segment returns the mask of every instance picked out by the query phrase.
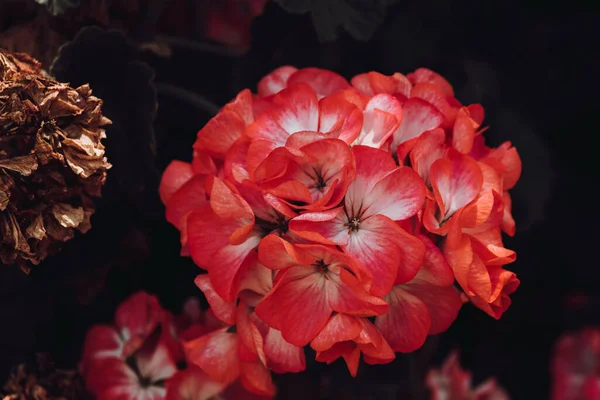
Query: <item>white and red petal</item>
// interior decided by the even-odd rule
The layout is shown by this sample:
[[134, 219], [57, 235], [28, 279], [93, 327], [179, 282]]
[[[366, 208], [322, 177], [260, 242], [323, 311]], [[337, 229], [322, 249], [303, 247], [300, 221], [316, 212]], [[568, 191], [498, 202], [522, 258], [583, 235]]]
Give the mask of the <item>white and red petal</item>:
[[[373, 277], [373, 281], [371, 291], [374, 295], [379, 296], [386, 294], [392, 287], [396, 278], [400, 264], [402, 255], [401, 247], [403, 243], [401, 235], [402, 231], [395, 223], [385, 216], [375, 215], [361, 222], [358, 231], [352, 231], [349, 235], [348, 242], [344, 249], [366, 268]], [[412, 275], [416, 274], [418, 268], [418, 264]]]
[[347, 101], [338, 96], [322, 98], [319, 103], [319, 124], [318, 131], [324, 134], [335, 133], [336, 137], [348, 144], [352, 144], [358, 136], [363, 125], [363, 114], [359, 108], [354, 104]]
[[365, 108], [363, 125], [360, 134], [356, 140], [355, 144], [376, 148], [381, 148], [386, 141], [394, 132], [398, 127], [402, 121], [403, 111], [401, 105], [395, 97], [388, 94], [378, 94], [370, 99]]
[[434, 106], [431, 103], [419, 98], [414, 97], [407, 100], [403, 106], [403, 116], [401, 124], [392, 136], [392, 142], [391, 149], [394, 153], [399, 145], [418, 137], [424, 132], [438, 128], [444, 122], [444, 115]]
[[435, 197], [441, 211], [441, 217], [442, 221], [446, 220], [459, 210], [474, 200], [479, 193], [483, 184], [483, 176], [478, 163], [470, 157], [462, 155], [453, 149], [449, 149], [446, 157], [438, 160], [432, 164], [430, 172], [430, 178]]
[[283, 66], [276, 69], [261, 79], [258, 84], [258, 94], [263, 97], [273, 95], [278, 93], [282, 90], [287, 87], [287, 83], [290, 76], [291, 76], [299, 70], [295, 67], [289, 66]]
[[118, 307], [115, 314], [115, 324], [126, 343], [124, 351], [126, 356], [137, 350], [142, 343], [156, 328], [164, 319], [165, 312], [160, 305], [156, 297], [145, 292], [137, 292], [129, 297], [123, 302]]
[[135, 357], [138, 369], [141, 376], [151, 380], [151, 382], [158, 382], [166, 380], [172, 377], [177, 371], [176, 361], [169, 349], [169, 343], [164, 340], [162, 335], [157, 331], [143, 344], [139, 351], [135, 353]]
[[[423, 206], [425, 200], [426, 188], [420, 176], [412, 169], [408, 167], [399, 167], [382, 178], [372, 189], [369, 193], [365, 193], [362, 200], [363, 214], [363, 218], [367, 218], [372, 215], [383, 215], [393, 220], [403, 220], [414, 216]], [[356, 195], [356, 191], [352, 194]]]
[[85, 376], [89, 370], [93, 370], [95, 365], [100, 361], [109, 358], [122, 358], [125, 341], [114, 327], [106, 325], [95, 325], [87, 332], [84, 345], [81, 364], [81, 373]]
[[194, 365], [190, 365], [184, 370], [179, 371], [167, 384], [167, 392], [165, 400], [209, 400], [213, 398], [224, 390], [226, 386], [221, 383], [214, 381], [199, 368]]
[[86, 377], [86, 385], [89, 391], [95, 395], [98, 400], [164, 400], [166, 395], [166, 388], [154, 385], [142, 386], [135, 372], [124, 360], [116, 359], [107, 359], [102, 362], [93, 372]]
[[345, 246], [348, 242], [348, 221], [343, 206], [330, 210], [318, 212], [310, 212], [302, 214], [296, 217], [289, 222], [289, 229], [296, 234], [301, 237], [314, 242], [331, 245], [338, 245]]
[[303, 348], [292, 344], [286, 341], [279, 330], [270, 328], [264, 340], [264, 350], [267, 361], [267, 365], [269, 369], [276, 373], [296, 373], [306, 370], [306, 362]]
[[410, 159], [412, 168], [418, 173], [426, 184], [430, 187], [430, 179], [429, 177], [431, 166], [438, 159], [443, 158], [446, 152], [445, 141], [445, 134], [443, 130], [438, 128], [424, 133], [417, 140], [414, 144], [410, 153]]
[[345, 201], [347, 211], [353, 211], [357, 213], [360, 208], [363, 199], [381, 179], [389, 173], [397, 168], [392, 158], [385, 151], [365, 146], [356, 145], [352, 149], [356, 165], [356, 176], [348, 188]]

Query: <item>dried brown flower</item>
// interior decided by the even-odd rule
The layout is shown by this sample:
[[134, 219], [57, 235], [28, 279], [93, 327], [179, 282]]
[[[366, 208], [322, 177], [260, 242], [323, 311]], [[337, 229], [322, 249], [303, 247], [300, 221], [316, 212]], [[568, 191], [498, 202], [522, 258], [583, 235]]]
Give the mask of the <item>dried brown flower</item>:
[[91, 400], [93, 397], [86, 391], [84, 382], [81, 376], [75, 370], [63, 370], [57, 369], [49, 356], [43, 353], [37, 355], [37, 364], [35, 368], [29, 368], [24, 364], [19, 365], [13, 372], [4, 386], [2, 392], [1, 400]]
[[94, 211], [92, 197], [100, 196], [101, 188], [106, 178], [106, 170], [111, 167], [104, 156], [104, 147], [100, 140], [106, 136], [103, 127], [111, 122], [101, 114], [102, 100], [92, 96], [90, 86], [84, 85], [74, 89], [43, 74], [39, 62], [24, 54], [6, 52], [0, 48], [0, 261], [5, 264], [15, 263], [28, 272], [31, 264], [36, 265], [73, 236], [75, 229], [85, 233], [90, 227], [90, 217]]

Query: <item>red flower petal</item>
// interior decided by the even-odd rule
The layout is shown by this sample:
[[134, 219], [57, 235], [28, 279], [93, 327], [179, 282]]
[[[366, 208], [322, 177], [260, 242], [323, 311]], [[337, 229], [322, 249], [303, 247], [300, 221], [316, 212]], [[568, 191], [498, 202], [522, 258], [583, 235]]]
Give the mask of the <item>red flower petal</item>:
[[447, 80], [437, 73], [426, 68], [419, 68], [406, 76], [415, 85], [422, 82], [429, 82], [435, 85], [443, 91], [446, 95], [451, 96], [455, 96], [452, 87]]
[[194, 175], [191, 165], [185, 162], [175, 160], [169, 164], [163, 173], [159, 188], [160, 197], [163, 204], [166, 204], [169, 198]]
[[226, 301], [232, 301], [237, 291], [240, 280], [241, 273], [243, 273], [242, 265], [250, 252], [256, 248], [260, 241], [260, 235], [253, 233], [237, 244], [231, 244], [230, 239], [237, 230], [247, 225], [244, 221], [232, 218], [228, 219], [220, 218], [210, 208], [205, 206], [194, 211], [188, 216], [188, 245], [190, 253], [196, 264], [207, 269], [213, 286], [217, 293]]
[[362, 330], [362, 326], [359, 321], [359, 319], [342, 313], [339, 313], [332, 316], [326, 325], [316, 337], [311, 341], [310, 346], [316, 351], [321, 352], [329, 350], [337, 343], [354, 340], [359, 335]]
[[262, 239], [258, 248], [260, 262], [268, 268], [276, 270], [278, 269], [282, 269], [303, 264], [302, 254], [297, 253], [294, 245], [281, 238], [276, 235], [271, 234]]
[[319, 332], [327, 322], [332, 312], [331, 308], [327, 301], [325, 286], [325, 279], [311, 268], [303, 267], [291, 267], [279, 272], [278, 281], [272, 291], [264, 297], [255, 310], [257, 316], [263, 320], [273, 328], [280, 330], [284, 339], [288, 342], [297, 346], [303, 346], [310, 342]]
[[330, 210], [318, 212], [311, 212], [300, 215], [289, 222], [289, 229], [293, 232], [301, 237], [314, 242], [332, 245], [346, 245], [349, 237], [347, 222], [343, 206]]
[[473, 147], [476, 130], [480, 125], [470, 117], [470, 113], [468, 107], [462, 107], [457, 113], [452, 132], [452, 147], [459, 151], [461, 153], [466, 154], [470, 153]]
[[238, 358], [238, 338], [236, 334], [227, 332], [227, 327], [221, 329], [198, 338], [184, 343], [184, 348], [186, 352], [188, 361], [202, 369], [210, 378], [216, 381], [227, 385], [237, 379], [240, 373], [240, 364]]
[[366, 291], [362, 282], [344, 268], [336, 268], [330, 265], [326, 285], [327, 299], [333, 311], [361, 316], [371, 316], [384, 314], [389, 308], [388, 304], [378, 297], [371, 295]]
[[238, 93], [235, 99], [230, 102], [223, 107], [223, 111], [229, 111], [234, 112], [239, 115], [246, 125], [251, 124], [254, 120], [252, 100], [252, 94], [249, 89], [245, 89]]
[[[405, 244], [402, 235], [404, 231], [388, 218], [380, 215], [375, 215], [361, 222], [359, 229], [351, 233], [345, 250], [363, 264], [373, 277], [371, 292], [377, 296], [386, 294], [392, 287], [396, 278], [402, 254], [401, 247]], [[411, 280], [420, 265], [420, 259], [416, 267], [406, 271]]]
[[412, 89], [410, 93], [410, 97], [416, 97], [424, 100], [435, 106], [444, 116], [443, 127], [451, 127], [457, 117], [457, 109], [450, 105], [447, 99], [447, 94], [439, 87], [432, 83], [426, 82], [422, 82], [416, 84]]
[[361, 92], [369, 96], [373, 96], [380, 93], [393, 94], [401, 94], [405, 96], [408, 96], [410, 92], [411, 84], [409, 80], [401, 74], [397, 73], [391, 76], [387, 76], [377, 72], [372, 71], [364, 74], [360, 74], [352, 78], [351, 82], [354, 87]]
[[512, 237], [515, 233], [516, 227], [514, 219], [513, 219], [511, 211], [512, 207], [512, 203], [511, 198], [508, 192], [504, 192], [503, 197], [504, 205], [503, 218], [501, 224], [502, 231]]
[[230, 111], [221, 111], [204, 126], [198, 133], [194, 148], [207, 151], [212, 156], [220, 159], [224, 159], [227, 152], [233, 143], [241, 137], [246, 127], [246, 123], [237, 113]]
[[431, 326], [431, 317], [427, 306], [417, 297], [403, 289], [402, 286], [395, 286], [392, 290], [385, 298], [390, 303], [390, 311], [384, 315], [376, 317], [375, 324], [394, 351], [401, 352], [411, 352], [421, 347], [425, 341]]
[[202, 175], [195, 175], [190, 179], [172, 195], [166, 203], [166, 219], [185, 235], [187, 231], [187, 218], [190, 212], [199, 207], [208, 204], [208, 196], [206, 190], [206, 176]]
[[445, 143], [445, 132], [441, 129], [437, 129], [423, 133], [418, 139], [417, 139], [410, 153], [410, 159], [412, 168], [417, 172], [428, 186], [430, 186], [430, 179], [429, 177], [431, 166], [436, 160], [444, 157], [446, 150], [444, 143]]
[[241, 362], [241, 371], [240, 380], [245, 389], [256, 394], [266, 396], [272, 396], [276, 393], [276, 389], [272, 380], [271, 374], [268, 368], [259, 361], [251, 363], [245, 362]]
[[410, 283], [403, 286], [403, 288], [423, 302], [428, 308], [431, 319], [429, 334], [437, 334], [443, 332], [449, 328], [456, 318], [462, 305], [462, 301], [459, 292], [453, 286], [441, 287], [423, 283], [418, 283], [415, 279], [415, 283]]
[[303, 68], [291, 75], [286, 84], [290, 86], [302, 83], [308, 84], [320, 97], [328, 96], [340, 90], [346, 89], [350, 87], [349, 83], [341, 76], [331, 71], [317, 68]]
[[227, 302], [220, 297], [215, 291], [211, 284], [209, 276], [205, 274], [197, 276], [194, 282], [203, 293], [215, 315], [220, 320], [230, 325], [235, 324], [235, 302]]
[[213, 175], [217, 173], [217, 167], [215, 163], [207, 151], [196, 149], [193, 152], [192, 167], [193, 173], [196, 174]]

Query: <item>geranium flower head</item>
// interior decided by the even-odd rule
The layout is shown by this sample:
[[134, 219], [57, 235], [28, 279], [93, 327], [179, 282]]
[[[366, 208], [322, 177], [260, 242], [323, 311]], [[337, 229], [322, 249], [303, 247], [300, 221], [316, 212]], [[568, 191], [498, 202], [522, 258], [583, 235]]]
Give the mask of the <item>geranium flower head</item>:
[[166, 217], [181, 232], [182, 254], [189, 254], [197, 265], [209, 273], [197, 276], [196, 283], [207, 299], [215, 322], [210, 329], [200, 323], [183, 333], [187, 358], [213, 380], [226, 385], [237, 382], [256, 395], [271, 395], [274, 391], [269, 372], [299, 372], [307, 367], [302, 348], [309, 344], [317, 351], [317, 361], [329, 362], [344, 357], [352, 374], [356, 373], [361, 356], [368, 363], [390, 362], [396, 352], [411, 352], [422, 346], [428, 335], [441, 333], [451, 325], [465, 300], [498, 319], [511, 303], [510, 297], [520, 282], [505, 266], [515, 261], [517, 253], [504, 247], [502, 233], [515, 234], [509, 191], [520, 177], [521, 163], [517, 152], [508, 142], [495, 149], [485, 146], [484, 108], [478, 104], [464, 105], [456, 99], [451, 85], [440, 75], [423, 67], [408, 75], [398, 73], [388, 76], [373, 71], [348, 79], [325, 69], [282, 66], [260, 80], [256, 95], [244, 89], [198, 132], [191, 163], [174, 162], [166, 169], [159, 191], [166, 208]]

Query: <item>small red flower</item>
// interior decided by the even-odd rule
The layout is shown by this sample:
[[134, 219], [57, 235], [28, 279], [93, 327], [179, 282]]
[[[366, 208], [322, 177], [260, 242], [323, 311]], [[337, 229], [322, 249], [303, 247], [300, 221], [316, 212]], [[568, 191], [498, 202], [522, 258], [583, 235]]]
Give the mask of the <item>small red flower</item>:
[[494, 379], [490, 379], [482, 383], [475, 388], [472, 388], [471, 375], [469, 372], [462, 369], [459, 362], [458, 354], [454, 351], [448, 357], [442, 366], [441, 370], [431, 369], [427, 376], [426, 383], [431, 392], [431, 400], [461, 400], [465, 399], [488, 400], [509, 400], [509, 397], [503, 389], [497, 385]]
[[170, 334], [170, 315], [162, 309], [156, 298], [142, 291], [133, 295], [120, 305], [115, 314], [115, 326], [98, 325], [91, 328], [87, 335], [80, 368], [90, 391], [100, 399], [135, 399], [156, 400], [165, 398], [166, 392], [163, 382], [176, 372], [176, 355], [172, 351], [177, 342]]
[[361, 146], [354, 146], [353, 150], [357, 167], [356, 177], [348, 188], [343, 206], [327, 212], [315, 213], [307, 213], [293, 219], [290, 223], [290, 228], [293, 232], [306, 239], [326, 244], [338, 245], [364, 265], [373, 277], [372, 294], [383, 295], [388, 293], [399, 272], [405, 282], [414, 277], [420, 265], [423, 252], [423, 244], [413, 236], [407, 233], [394, 222], [412, 217], [421, 209], [425, 198], [425, 187], [416, 173], [408, 167], [396, 167], [391, 157], [383, 151]]
[[311, 341], [310, 346], [317, 351], [316, 361], [331, 363], [340, 357], [344, 359], [352, 376], [356, 376], [359, 364], [361, 352], [367, 364], [383, 364], [391, 362], [395, 357], [394, 352], [386, 340], [374, 325], [368, 319], [339, 313], [332, 316], [319, 334]]
[[552, 367], [553, 382], [552, 400], [598, 399], [600, 395], [600, 331], [592, 328], [587, 328], [577, 332], [564, 335], [556, 342]]
[[320, 245], [293, 245], [275, 236], [271, 235], [263, 240], [259, 247], [259, 256], [262, 263], [269, 268], [282, 270], [277, 274], [274, 287], [261, 301], [256, 308], [257, 315], [270, 326], [281, 331], [285, 340], [298, 346], [305, 346], [323, 329], [333, 312], [347, 313], [355, 315], [368, 316], [379, 315], [387, 311], [388, 305], [380, 299], [369, 294], [366, 289], [367, 279], [365, 273], [353, 259], [333, 248]]

